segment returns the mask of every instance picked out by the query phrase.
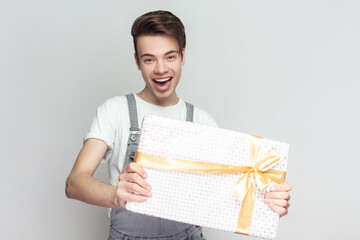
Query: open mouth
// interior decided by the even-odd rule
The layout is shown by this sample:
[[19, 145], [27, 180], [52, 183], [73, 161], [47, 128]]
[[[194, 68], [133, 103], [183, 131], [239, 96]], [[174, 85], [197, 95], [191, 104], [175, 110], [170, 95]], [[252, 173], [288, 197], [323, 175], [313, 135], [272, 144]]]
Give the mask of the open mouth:
[[169, 85], [172, 79], [172, 77], [168, 77], [168, 78], [157, 79], [153, 79], [153, 81], [157, 86], [161, 87], [165, 87]]

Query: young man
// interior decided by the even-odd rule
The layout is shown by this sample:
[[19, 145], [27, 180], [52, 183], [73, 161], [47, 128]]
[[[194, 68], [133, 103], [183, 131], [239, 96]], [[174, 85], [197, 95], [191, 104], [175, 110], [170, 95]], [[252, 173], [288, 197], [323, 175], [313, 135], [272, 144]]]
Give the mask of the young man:
[[[139, 138], [139, 127], [145, 113], [153, 114], [190, 121], [211, 126], [216, 126], [214, 119], [206, 112], [187, 103], [176, 95], [176, 87], [180, 80], [182, 67], [185, 62], [185, 47], [186, 43], [184, 27], [180, 20], [170, 12], [164, 11], [155, 11], [143, 15], [136, 19], [132, 27], [132, 33], [135, 50], [135, 61], [145, 82], [145, 87], [140, 93], [111, 98], [99, 107], [93, 121], [90, 132], [86, 135], [84, 144], [77, 158], [73, 168], [66, 182], [66, 193], [69, 198], [77, 199], [87, 203], [110, 208], [109, 213], [111, 224], [109, 239], [136, 239], [136, 237], [149, 237], [153, 239], [203, 239], [201, 227], [135, 213], [125, 210], [126, 201], [134, 201], [141, 202], [152, 196], [151, 187], [146, 180], [147, 174], [142, 167], [132, 162]], [[288, 184], [279, 184], [273, 188], [271, 192], [265, 196], [264, 200], [271, 208], [282, 216], [287, 214], [289, 196], [288, 192], [292, 187]], [[101, 182], [92, 177], [95, 171], [102, 160], [107, 161], [110, 175], [110, 185]], [[138, 191], [139, 195], [131, 194]]]

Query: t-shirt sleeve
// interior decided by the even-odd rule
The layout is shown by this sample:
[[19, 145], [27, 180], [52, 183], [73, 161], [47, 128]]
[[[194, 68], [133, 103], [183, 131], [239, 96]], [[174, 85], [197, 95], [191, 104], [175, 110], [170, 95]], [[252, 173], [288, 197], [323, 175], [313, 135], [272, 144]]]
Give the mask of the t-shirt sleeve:
[[115, 124], [114, 124], [116, 120], [114, 116], [114, 112], [111, 110], [112, 104], [107, 101], [98, 107], [95, 117], [93, 119], [90, 130], [84, 137], [84, 144], [88, 138], [93, 138], [98, 139], [103, 141], [107, 144], [108, 148], [106, 152], [102, 161], [107, 161], [111, 155], [114, 147], [115, 136], [116, 134]]
[[218, 126], [214, 118], [209, 114], [208, 113], [209, 118], [208, 116], [208, 123], [205, 125], [213, 127], [218, 127]]
[[214, 118], [207, 112], [199, 108], [196, 108], [195, 106], [194, 113], [194, 122], [197, 123], [212, 127], [218, 127], [218, 126]]

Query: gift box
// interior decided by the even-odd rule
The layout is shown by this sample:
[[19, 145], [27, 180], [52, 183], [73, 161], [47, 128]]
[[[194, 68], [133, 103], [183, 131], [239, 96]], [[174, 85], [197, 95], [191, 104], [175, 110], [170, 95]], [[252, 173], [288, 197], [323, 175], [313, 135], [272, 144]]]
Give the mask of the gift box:
[[139, 147], [134, 161], [143, 166], [148, 175], [147, 180], [152, 187], [153, 196], [143, 203], [128, 202], [126, 208], [135, 212], [191, 224], [274, 240], [277, 231], [279, 215], [271, 210], [263, 201], [264, 195], [272, 185], [284, 182], [289, 145], [282, 142], [224, 129], [211, 127], [194, 123], [151, 115], [146, 115], [143, 121]]

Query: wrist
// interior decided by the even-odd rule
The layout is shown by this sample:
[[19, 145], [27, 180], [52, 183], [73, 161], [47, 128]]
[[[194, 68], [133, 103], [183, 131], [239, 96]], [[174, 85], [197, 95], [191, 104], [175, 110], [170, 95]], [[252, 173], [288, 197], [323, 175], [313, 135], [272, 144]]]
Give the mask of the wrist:
[[112, 200], [112, 208], [121, 208], [118, 197], [117, 196], [117, 189], [118, 188], [114, 187], [114, 192]]

